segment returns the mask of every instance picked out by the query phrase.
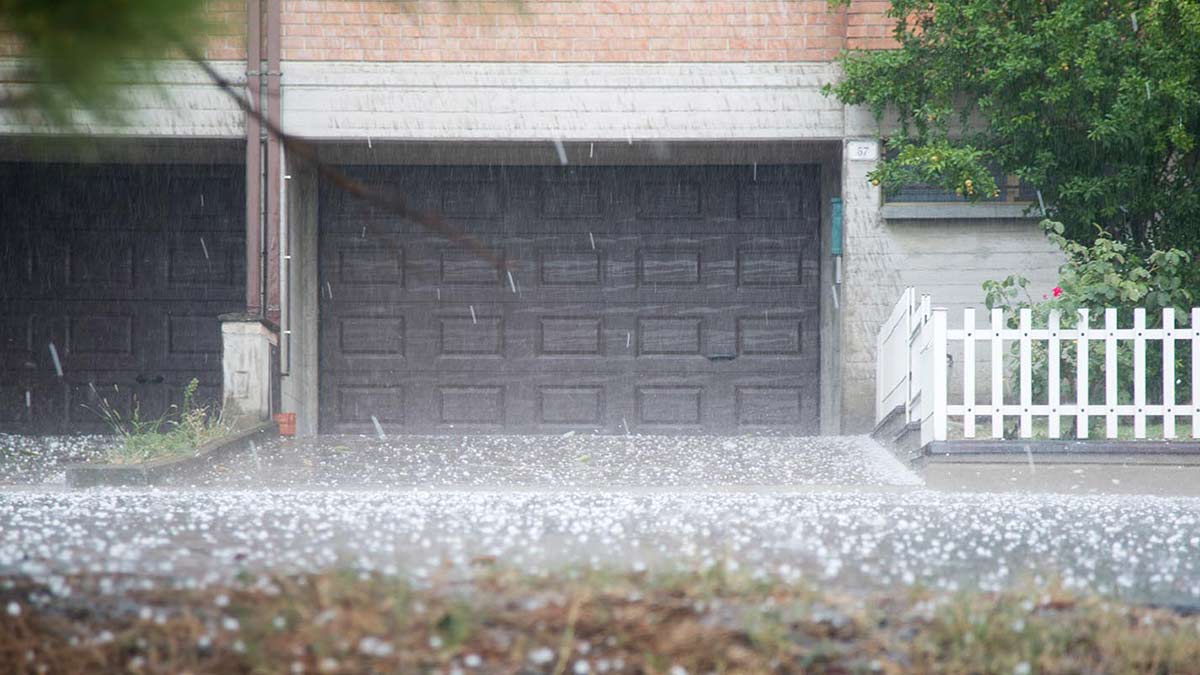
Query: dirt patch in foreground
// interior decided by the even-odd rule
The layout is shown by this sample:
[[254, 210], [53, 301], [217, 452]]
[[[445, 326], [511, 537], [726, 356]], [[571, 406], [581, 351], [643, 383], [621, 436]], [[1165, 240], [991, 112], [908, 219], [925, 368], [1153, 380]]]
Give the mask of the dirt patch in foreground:
[[[724, 573], [651, 578], [644, 575], [528, 577], [495, 569], [466, 584], [448, 583], [417, 589], [393, 577], [344, 571], [289, 577], [247, 577], [233, 586], [188, 590], [162, 589], [144, 579], [71, 577], [49, 588], [18, 577], [0, 578], [0, 672], [305, 673], [422, 672], [470, 673], [761, 673], [765, 672], [1002, 673], [1200, 673], [1200, 619], [1168, 611], [1136, 607], [1044, 589], [988, 594], [940, 595], [918, 591], [888, 596], [839, 596], [802, 586], [761, 583]], [[113, 584], [133, 590], [113, 592]]]

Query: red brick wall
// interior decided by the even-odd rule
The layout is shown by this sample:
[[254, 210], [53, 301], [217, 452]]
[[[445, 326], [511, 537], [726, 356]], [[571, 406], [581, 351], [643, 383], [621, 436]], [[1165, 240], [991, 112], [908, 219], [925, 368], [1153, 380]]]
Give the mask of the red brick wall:
[[[517, 3], [500, 0], [283, 0], [284, 58], [297, 60], [588, 62], [712, 62], [829, 61], [843, 48], [889, 48], [893, 22], [884, 15], [889, 1], [855, 0], [847, 7], [831, 10], [826, 0], [527, 0]], [[245, 0], [212, 0], [208, 12], [213, 30], [206, 49], [209, 59], [245, 59]], [[20, 44], [0, 31], [0, 56], [19, 56]]]
[[892, 37], [897, 21], [885, 15], [891, 3], [887, 1], [868, 0], [859, 2], [852, 2], [846, 16], [846, 48], [851, 49], [886, 49], [895, 47], [897, 43]]
[[284, 0], [284, 58], [298, 60], [587, 62], [636, 62], [829, 61], [843, 48], [880, 48], [890, 46], [891, 22], [883, 15], [890, 3], [874, 1], [852, 2], [849, 7], [831, 10], [826, 0], [526, 0], [522, 3], [493, 0]]
[[247, 17], [245, 0], [210, 0], [206, 8], [206, 17], [210, 24], [210, 34], [206, 47], [206, 54], [209, 59], [220, 60], [244, 60], [246, 53], [246, 41]]

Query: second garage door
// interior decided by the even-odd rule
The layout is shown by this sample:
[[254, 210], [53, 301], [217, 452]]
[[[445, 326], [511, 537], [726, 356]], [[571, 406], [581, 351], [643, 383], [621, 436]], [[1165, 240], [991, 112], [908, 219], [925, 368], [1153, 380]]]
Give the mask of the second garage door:
[[208, 403], [220, 400], [221, 330], [218, 315], [244, 307], [244, 170], [236, 165], [0, 164], [0, 432], [49, 433], [111, 431], [97, 412], [104, 400], [127, 421], [136, 410], [143, 420], [159, 418], [172, 404], [179, 404], [189, 380], [198, 379], [198, 397]]
[[819, 216], [816, 166], [761, 166], [753, 167], [421, 167], [348, 169], [371, 186], [406, 197], [415, 208], [440, 211], [509, 263], [512, 278], [462, 248], [325, 185], [320, 198], [321, 369], [321, 425], [323, 431], [370, 431], [376, 422], [393, 433], [566, 432], [704, 434], [776, 433], [807, 434], [818, 432], [819, 361], [818, 304]]

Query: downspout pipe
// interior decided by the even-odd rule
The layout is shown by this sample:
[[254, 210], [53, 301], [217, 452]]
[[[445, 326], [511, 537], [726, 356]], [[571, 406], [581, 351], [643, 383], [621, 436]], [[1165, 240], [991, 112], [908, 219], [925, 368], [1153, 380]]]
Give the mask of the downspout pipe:
[[[268, 134], [265, 139], [266, 149], [266, 178], [265, 183], [266, 217], [265, 231], [266, 235], [265, 266], [266, 291], [265, 295], [266, 315], [274, 324], [279, 325], [281, 288], [280, 261], [281, 209], [281, 141], [273, 134]], [[266, 0], [266, 48], [267, 52], [266, 93], [266, 118], [276, 130], [281, 127], [281, 10], [282, 0]]]
[[[257, 116], [247, 113], [245, 122], [246, 136], [245, 179], [246, 213], [245, 271], [246, 285], [246, 314], [262, 316], [262, 241], [261, 236], [262, 186], [261, 178], [262, 166], [261, 126]], [[253, 109], [259, 109], [261, 100], [261, 56], [262, 52], [261, 35], [261, 0], [247, 0], [246, 97]]]

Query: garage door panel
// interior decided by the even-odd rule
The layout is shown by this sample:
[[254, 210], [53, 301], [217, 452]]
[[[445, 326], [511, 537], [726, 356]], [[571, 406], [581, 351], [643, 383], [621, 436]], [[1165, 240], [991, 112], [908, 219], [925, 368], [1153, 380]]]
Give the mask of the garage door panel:
[[433, 328], [430, 344], [436, 348], [436, 358], [490, 362], [502, 360], [508, 355], [506, 351], [509, 336], [506, 331], [506, 317], [493, 306], [489, 309], [481, 308], [477, 310], [470, 308], [470, 312], [438, 310], [430, 314]]
[[[157, 415], [176, 400], [191, 377], [201, 380], [201, 396], [212, 397], [219, 388], [221, 347], [218, 314], [239, 309], [243, 298], [244, 268], [241, 169], [233, 166], [192, 167], [186, 166], [42, 165], [20, 164], [0, 186], [0, 207], [5, 227], [0, 229], [0, 269], [16, 269], [17, 287], [5, 293], [5, 309], [0, 324], [0, 379], [7, 387], [2, 396], [22, 401], [29, 390], [30, 411], [0, 419], [0, 431], [13, 428], [28, 432], [103, 431], [103, 423], [80, 406], [88, 404], [91, 387], [119, 387], [111, 394], [128, 409], [135, 395], [145, 413]], [[63, 374], [57, 375], [49, 347], [53, 343]]]
[[373, 415], [390, 431], [408, 433], [489, 432], [518, 429], [559, 433], [571, 429], [612, 433], [632, 432], [651, 433], [729, 433], [778, 431], [809, 434], [817, 419], [816, 401], [807, 383], [770, 374], [726, 378], [713, 374], [681, 374], [632, 380], [624, 373], [563, 372], [556, 375], [419, 371], [407, 373], [401, 385], [379, 374], [361, 375], [346, 379], [324, 404], [326, 429], [350, 432], [374, 431]]
[[500, 362], [512, 372], [548, 367], [627, 369], [655, 366], [655, 359], [662, 359], [662, 367], [678, 367], [682, 358], [706, 362], [713, 356], [716, 368], [729, 354], [741, 359], [737, 367], [752, 366], [756, 360], [767, 370], [792, 361], [807, 361], [818, 358], [818, 315], [799, 306], [741, 304], [721, 310], [702, 304], [515, 303], [509, 306], [422, 302], [392, 305], [385, 308], [365, 303], [334, 303], [325, 322], [327, 348], [322, 358], [338, 370], [404, 369], [435, 361], [447, 369], [474, 369]]
[[0, 384], [0, 424], [4, 428], [19, 432], [27, 429], [31, 425], [30, 413], [32, 401], [26, 398], [32, 395], [31, 388], [21, 382], [7, 381]]
[[[613, 406], [612, 401], [629, 400], [628, 384], [622, 384], [623, 376], [613, 374], [570, 373], [565, 381], [562, 375], [531, 374], [515, 375], [492, 372], [413, 371], [406, 374], [401, 384], [381, 374], [356, 374], [342, 379], [322, 400], [322, 424], [327, 431], [374, 433], [373, 414], [383, 425], [386, 433], [494, 433], [514, 429], [551, 431], [559, 434], [570, 429], [612, 432], [619, 432], [625, 419], [632, 420], [632, 411]], [[384, 425], [386, 415], [391, 421]]]
[[[387, 197], [402, 198], [410, 209], [421, 211], [436, 212], [484, 221], [502, 220], [508, 196], [500, 184], [506, 173], [504, 167], [407, 167], [401, 170], [394, 167], [379, 166], [365, 167], [344, 167], [345, 172], [372, 191]], [[325, 208], [340, 218], [357, 219], [374, 219], [391, 222], [396, 220], [391, 209], [359, 198], [334, 186], [322, 185], [320, 199]], [[410, 223], [394, 222], [399, 232], [407, 232], [414, 226]]]
[[34, 307], [26, 303], [10, 302], [6, 300], [4, 312], [0, 314], [0, 371], [9, 373], [31, 367], [34, 363], [34, 351], [41, 348], [40, 341], [37, 337], [39, 329], [39, 318]]
[[163, 262], [166, 285], [173, 296], [193, 297], [198, 295], [211, 300], [238, 300], [244, 280], [244, 235], [216, 230], [198, 229], [187, 233], [173, 232], [168, 235], [166, 253]]
[[411, 352], [415, 346], [428, 341], [428, 336], [413, 335], [414, 327], [419, 331], [421, 318], [406, 312], [393, 312], [393, 307], [378, 307], [370, 303], [330, 303], [321, 325], [321, 362], [324, 368], [340, 371], [398, 370], [403, 367], [403, 360], [416, 356]]
[[375, 241], [343, 238], [330, 243], [331, 251], [330, 262], [327, 266], [327, 281], [333, 285], [346, 288], [385, 286], [404, 287], [406, 257], [404, 247], [387, 242], [382, 245]]
[[156, 322], [127, 305], [123, 307], [114, 303], [108, 303], [99, 311], [90, 307], [81, 307], [63, 316], [64, 338], [60, 343], [59, 352], [64, 369], [94, 369], [106, 364], [110, 367], [136, 368], [142, 355], [153, 350], [153, 344], [157, 337], [153, 333]]
[[355, 383], [347, 382], [339, 387], [334, 393], [333, 402], [336, 407], [335, 419], [350, 425], [358, 425], [364, 428], [375, 421], [396, 425], [406, 425], [406, 415], [409, 408], [409, 402], [406, 398], [406, 393], [412, 385], [397, 385], [390, 383]]
[[0, 429], [19, 433], [41, 431], [46, 419], [61, 420], [64, 415], [66, 379], [58, 377], [54, 372], [27, 369], [7, 372], [0, 382], [0, 425]]
[[732, 383], [734, 409], [733, 422], [738, 429], [752, 431], [767, 429], [781, 429], [797, 431], [811, 428], [818, 423], [818, 403], [815, 395], [818, 390], [808, 382], [787, 379], [763, 375], [765, 376], [739, 378]]
[[222, 302], [196, 303], [183, 310], [177, 310], [169, 303], [164, 303], [160, 314], [153, 317], [159, 323], [150, 334], [156, 339], [147, 353], [147, 360], [143, 362], [143, 369], [155, 373], [190, 371], [198, 371], [210, 375], [214, 372], [219, 372], [222, 349], [220, 314], [228, 312], [231, 306]]
[[[350, 209], [343, 198], [322, 193], [322, 428], [367, 431], [374, 425], [362, 410], [402, 404], [404, 413], [388, 412], [408, 432], [459, 432], [599, 430], [610, 434], [638, 430], [661, 433], [815, 432], [818, 360], [819, 253], [815, 171], [805, 167], [740, 167], [511, 167], [500, 170], [404, 168], [367, 172], [382, 185], [427, 191], [417, 200], [454, 208], [483, 244], [512, 268], [512, 278], [460, 247], [360, 205]], [[391, 241], [404, 253], [384, 264], [380, 241]], [[366, 270], [346, 275], [348, 265]]]
[[2, 226], [6, 231], [6, 236], [0, 240], [0, 258], [6, 262], [0, 266], [0, 299], [14, 299], [26, 297], [36, 289], [35, 278], [38, 268], [38, 250], [45, 241], [45, 235], [22, 221], [15, 219], [6, 219]]
[[814, 312], [794, 313], [772, 312], [768, 310], [762, 314], [741, 315], [736, 318], [736, 331], [737, 353], [742, 357], [769, 357], [773, 360], [817, 354], [818, 315]]
[[78, 377], [68, 378], [64, 386], [66, 419], [73, 429], [103, 432], [112, 430], [105, 419], [104, 407], [110, 407], [123, 420], [137, 419], [146, 424], [162, 418], [170, 404], [165, 386], [160, 383], [138, 383], [126, 372], [110, 372], [99, 371], [92, 373], [85, 379]]

